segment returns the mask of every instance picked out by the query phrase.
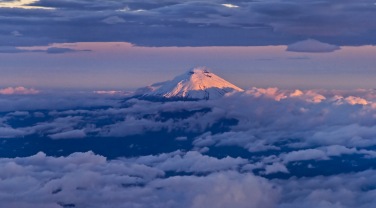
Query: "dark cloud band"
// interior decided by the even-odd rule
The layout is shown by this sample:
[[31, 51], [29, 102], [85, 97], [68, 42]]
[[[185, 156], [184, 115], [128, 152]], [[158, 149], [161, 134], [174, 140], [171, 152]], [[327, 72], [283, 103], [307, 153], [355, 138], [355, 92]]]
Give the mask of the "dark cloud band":
[[[311, 38], [323, 42], [339, 46], [376, 44], [375, 23], [368, 20], [375, 16], [375, 6], [373, 1], [365, 0], [355, 2], [341, 1], [322, 1], [318, 2], [306, 1], [265, 1], [261, 2], [247, 1], [177, 1], [162, 1], [158, 2], [125, 0], [121, 1], [88, 1], [42, 0], [34, 3], [30, 6], [47, 7], [55, 8], [51, 10], [10, 8], [0, 8], [1, 14], [0, 45], [19, 46], [56, 43], [61, 42], [94, 42], [121, 41], [130, 42], [137, 45], [154, 46], [236, 46], [267, 45], [288, 45], [295, 42]], [[17, 31], [23, 36], [15, 36], [13, 31]]]

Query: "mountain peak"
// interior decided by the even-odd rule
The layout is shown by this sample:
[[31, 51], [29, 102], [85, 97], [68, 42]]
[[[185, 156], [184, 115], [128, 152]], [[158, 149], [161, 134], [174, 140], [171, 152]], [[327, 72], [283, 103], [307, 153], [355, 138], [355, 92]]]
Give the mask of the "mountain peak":
[[221, 97], [225, 94], [230, 92], [237, 91], [243, 91], [242, 89], [234, 85], [211, 72], [207, 67], [196, 67], [181, 75], [180, 75], [169, 81], [154, 84], [148, 87], [149, 92], [144, 93], [144, 96], [171, 98], [200, 99], [213, 99]]
[[210, 69], [206, 67], [196, 67], [189, 70], [190, 75], [191, 74], [193, 74], [197, 73], [195, 74], [204, 73], [210, 73]]

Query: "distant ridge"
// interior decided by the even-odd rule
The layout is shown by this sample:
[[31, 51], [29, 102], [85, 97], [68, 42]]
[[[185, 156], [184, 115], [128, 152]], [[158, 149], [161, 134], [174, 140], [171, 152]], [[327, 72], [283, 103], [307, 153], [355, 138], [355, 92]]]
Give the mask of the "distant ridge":
[[196, 67], [181, 75], [180, 75], [169, 81], [154, 84], [150, 86], [145, 87], [138, 90], [138, 94], [142, 95], [142, 97], [150, 97], [172, 99], [185, 99], [189, 100], [206, 99], [206, 100], [219, 98], [230, 92], [240, 92], [244, 90], [227, 81], [211, 72], [208, 68], [204, 67]]

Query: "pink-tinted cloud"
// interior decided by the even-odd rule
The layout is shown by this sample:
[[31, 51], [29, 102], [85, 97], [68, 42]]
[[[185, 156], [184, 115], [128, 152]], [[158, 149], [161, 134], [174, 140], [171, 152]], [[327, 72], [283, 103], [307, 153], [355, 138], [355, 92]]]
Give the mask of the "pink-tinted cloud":
[[21, 95], [32, 94], [37, 94], [40, 92], [37, 90], [32, 88], [28, 88], [21, 86], [17, 86], [19, 87], [9, 87], [1, 89], [0, 90], [0, 94], [3, 95], [10, 95], [17, 94]]
[[366, 105], [368, 104], [367, 100], [362, 98], [353, 96], [350, 96], [345, 99], [349, 104], [354, 105], [358, 105], [356, 104], [362, 105]]

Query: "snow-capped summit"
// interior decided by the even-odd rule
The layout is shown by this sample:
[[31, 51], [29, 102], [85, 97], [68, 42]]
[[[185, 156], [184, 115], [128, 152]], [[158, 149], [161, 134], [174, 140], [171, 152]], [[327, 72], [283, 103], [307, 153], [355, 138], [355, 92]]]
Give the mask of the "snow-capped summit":
[[[176, 77], [172, 80], [160, 83], [157, 83], [142, 89], [143, 90], [143, 95], [149, 97], [179, 98], [194, 99], [213, 99], [221, 97], [225, 94], [230, 92], [237, 91], [242, 91], [244, 90], [234, 85], [211, 72], [205, 67], [196, 67], [181, 75]], [[150, 91], [145, 93], [145, 90]]]

